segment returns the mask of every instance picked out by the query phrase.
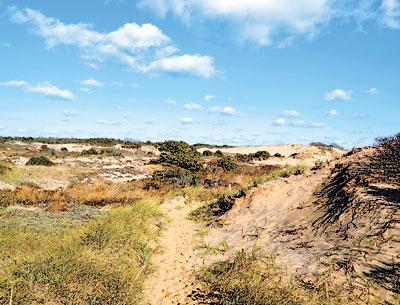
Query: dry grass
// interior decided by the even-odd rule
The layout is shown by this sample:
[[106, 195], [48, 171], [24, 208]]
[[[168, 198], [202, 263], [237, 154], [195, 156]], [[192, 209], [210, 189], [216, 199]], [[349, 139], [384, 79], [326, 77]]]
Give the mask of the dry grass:
[[16, 225], [0, 226], [0, 251], [3, 255], [0, 259], [0, 304], [137, 304], [141, 297], [142, 282], [150, 267], [149, 262], [151, 251], [149, 244], [158, 234], [159, 228], [154, 225], [154, 220], [160, 217], [156, 207], [158, 200], [152, 201], [140, 201], [131, 206], [112, 210], [108, 216], [90, 222], [82, 227], [77, 227], [54, 231], [51, 227], [46, 230], [27, 230], [23, 227]]
[[154, 190], [146, 191], [144, 188], [144, 182], [118, 183], [112, 183], [99, 180], [92, 183], [79, 183], [71, 186], [65, 189], [53, 190], [55, 191], [44, 190], [31, 185], [24, 185], [20, 186], [15, 190], [4, 191], [0, 193], [0, 206], [19, 205], [40, 205], [45, 206], [64, 203], [71, 204], [82, 204], [96, 206], [101, 206], [113, 204], [119, 205], [130, 204], [144, 198], [150, 198], [165, 194], [166, 190]]
[[230, 260], [215, 264], [199, 273], [198, 278], [202, 288], [192, 294], [192, 299], [202, 304], [239, 305], [331, 305], [346, 305], [357, 304], [351, 296], [343, 293], [340, 287], [332, 283], [328, 273], [314, 280], [306, 282], [289, 276], [285, 271], [277, 267], [273, 256], [255, 250], [250, 253], [240, 252]]

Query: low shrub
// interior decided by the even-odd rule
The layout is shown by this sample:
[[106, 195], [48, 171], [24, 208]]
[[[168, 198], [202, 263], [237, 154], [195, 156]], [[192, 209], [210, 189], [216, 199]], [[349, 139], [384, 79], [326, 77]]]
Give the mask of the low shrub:
[[87, 150], [82, 150], [81, 155], [86, 156], [93, 155], [97, 155], [99, 154], [97, 150], [95, 148], [91, 148]]
[[54, 164], [54, 162], [53, 162], [46, 157], [44, 156], [40, 156], [38, 157], [32, 157], [26, 164], [26, 165], [37, 166], [53, 166]]
[[68, 152], [68, 149], [66, 147], [62, 147], [61, 150], [61, 152]]
[[232, 158], [228, 157], [222, 157], [217, 161], [219, 166], [223, 168], [226, 171], [233, 171], [237, 168], [237, 164], [236, 163]]
[[222, 157], [225, 155], [221, 152], [223, 151], [218, 150], [214, 152], [214, 156], [218, 157]]
[[178, 187], [184, 187], [196, 185], [198, 181], [197, 175], [190, 171], [177, 167], [172, 167], [165, 170], [155, 172], [152, 178], [146, 186], [147, 189], [153, 188], [154, 189], [161, 189], [166, 185]]
[[206, 157], [211, 156], [214, 154], [209, 150], [204, 150], [202, 153], [202, 155]]
[[279, 153], [276, 153], [275, 152], [274, 157], [280, 158], [284, 158], [282, 157], [284, 156]]

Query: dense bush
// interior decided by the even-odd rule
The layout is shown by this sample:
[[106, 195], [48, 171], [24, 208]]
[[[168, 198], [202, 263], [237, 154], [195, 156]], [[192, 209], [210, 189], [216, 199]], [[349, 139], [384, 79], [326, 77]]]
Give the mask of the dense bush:
[[218, 150], [214, 152], [214, 156], [221, 157], [225, 156], [224, 155], [220, 150]]
[[203, 156], [208, 157], [206, 156], [211, 156], [214, 154], [209, 150], [204, 150], [202, 154]]
[[186, 143], [182, 141], [168, 141], [161, 143], [157, 146], [161, 152], [161, 154], [158, 159], [152, 161], [152, 163], [156, 163], [160, 164], [167, 165], [177, 166], [190, 171], [195, 172], [199, 171], [202, 167], [204, 162], [202, 158], [200, 153], [193, 147]]
[[197, 175], [190, 171], [177, 167], [172, 167], [165, 170], [160, 171], [156, 171], [153, 175], [152, 179], [150, 181], [146, 186], [147, 189], [153, 188], [154, 189], [161, 189], [165, 185], [172, 185], [178, 187], [185, 187], [189, 186], [196, 185], [198, 181]]
[[87, 150], [82, 150], [81, 155], [85, 156], [92, 155], [97, 155], [99, 154], [97, 150], [95, 148], [91, 148]]
[[36, 166], [40, 165], [45, 166], [51, 166], [55, 164], [46, 157], [44, 156], [40, 156], [38, 157], [33, 157], [25, 164], [28, 165], [32, 165]]
[[237, 164], [236, 163], [232, 158], [228, 157], [222, 157], [217, 161], [219, 166], [220, 166], [226, 171], [233, 171], [237, 168]]
[[251, 154], [252, 157], [256, 159], [265, 160], [269, 158], [271, 156], [269, 152], [265, 151], [259, 151], [253, 154]]

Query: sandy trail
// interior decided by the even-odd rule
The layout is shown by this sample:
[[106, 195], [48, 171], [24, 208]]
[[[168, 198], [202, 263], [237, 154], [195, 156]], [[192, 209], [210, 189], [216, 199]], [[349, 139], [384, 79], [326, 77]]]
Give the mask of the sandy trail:
[[203, 260], [196, 255], [194, 243], [195, 235], [202, 226], [191, 221], [187, 217], [194, 207], [185, 204], [185, 199], [181, 197], [164, 202], [161, 206], [161, 209], [168, 218], [160, 238], [161, 249], [153, 257], [153, 263], [156, 270], [145, 282], [144, 294], [146, 302], [145, 304], [154, 305], [191, 304], [187, 297], [194, 287], [194, 272], [202, 266]]
[[166, 214], [169, 219], [160, 239], [161, 249], [153, 258], [156, 270], [154, 274], [145, 282], [145, 298], [150, 305], [192, 304], [186, 297], [195, 287], [193, 274], [203, 266], [218, 261], [227, 259], [237, 251], [243, 249], [247, 250], [257, 246], [267, 251], [276, 251], [278, 264], [292, 273], [312, 273], [320, 267], [320, 262], [316, 261], [317, 253], [308, 249], [298, 249], [296, 240], [289, 240], [295, 236], [284, 232], [304, 223], [315, 211], [310, 205], [313, 194], [316, 189], [329, 174], [329, 168], [315, 172], [309, 171], [302, 175], [283, 178], [268, 182], [250, 191], [245, 198], [237, 200], [233, 209], [222, 217], [223, 227], [208, 228], [208, 234], [202, 242], [212, 247], [224, 243], [229, 247], [223, 251], [209, 255], [201, 255], [196, 247], [196, 234], [206, 225], [197, 224], [186, 218], [194, 208], [185, 204], [184, 198], [178, 198], [167, 201], [161, 206], [162, 211]]

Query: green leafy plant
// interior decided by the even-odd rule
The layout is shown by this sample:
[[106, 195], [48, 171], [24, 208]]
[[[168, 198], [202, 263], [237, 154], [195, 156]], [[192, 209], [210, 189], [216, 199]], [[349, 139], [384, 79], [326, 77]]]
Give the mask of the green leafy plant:
[[39, 166], [53, 166], [54, 164], [54, 162], [53, 162], [46, 157], [44, 156], [40, 156], [38, 157], [32, 157], [26, 164], [26, 165]]
[[156, 163], [166, 165], [178, 166], [178, 167], [194, 172], [198, 172], [202, 168], [204, 161], [201, 156], [199, 152], [193, 147], [186, 143], [182, 141], [167, 141], [158, 145], [161, 152], [161, 154], [158, 159], [152, 161], [152, 163]]
[[217, 161], [219, 166], [220, 166], [226, 171], [233, 171], [237, 168], [237, 164], [236, 163], [232, 158], [228, 157], [222, 157]]

